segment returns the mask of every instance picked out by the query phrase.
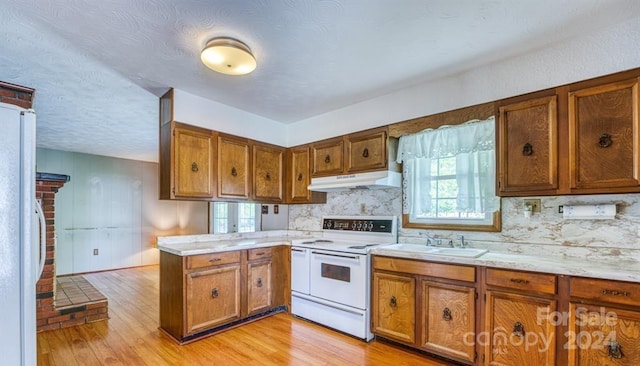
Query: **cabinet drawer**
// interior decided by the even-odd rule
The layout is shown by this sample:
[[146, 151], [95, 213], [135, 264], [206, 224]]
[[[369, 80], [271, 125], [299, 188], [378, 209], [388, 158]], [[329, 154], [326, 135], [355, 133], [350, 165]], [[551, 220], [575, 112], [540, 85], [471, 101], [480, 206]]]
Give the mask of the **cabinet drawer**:
[[415, 274], [470, 282], [475, 282], [475, 267], [469, 266], [456, 265], [428, 262], [430, 261], [422, 261], [394, 258], [374, 256], [373, 263], [374, 269]]
[[261, 259], [271, 258], [272, 254], [272, 248], [268, 247], [266, 248], [260, 248], [252, 249], [248, 250], [247, 257], [249, 261]]
[[486, 276], [486, 284], [492, 286], [496, 286], [520, 290], [527, 291], [533, 291], [550, 294], [556, 294], [556, 275], [516, 271], [493, 269], [487, 269]]
[[227, 264], [232, 263], [236, 263], [240, 262], [240, 251], [234, 251], [232, 252], [226, 252], [214, 253], [191, 256], [187, 256], [187, 269], [206, 267], [210, 266]]
[[599, 279], [581, 278], [570, 278], [570, 296], [613, 303], [637, 306], [640, 304], [640, 284]]

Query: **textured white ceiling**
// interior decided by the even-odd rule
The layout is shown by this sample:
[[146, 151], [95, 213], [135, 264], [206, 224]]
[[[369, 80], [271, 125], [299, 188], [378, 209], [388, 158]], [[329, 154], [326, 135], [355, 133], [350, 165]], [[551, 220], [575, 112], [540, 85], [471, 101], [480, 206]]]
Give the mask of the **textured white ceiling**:
[[[38, 146], [49, 148], [154, 161], [157, 155], [157, 96], [173, 87], [284, 123], [291, 123], [439, 77], [463, 71], [540, 48], [638, 16], [640, 12], [640, 2], [636, 0], [231, 0], [178, 1], [174, 0], [108, 1], [73, 0], [0, 0], [0, 79], [36, 88], [36, 107], [38, 114]], [[220, 36], [239, 38], [252, 49], [258, 61], [258, 69], [253, 73], [239, 78], [213, 73], [199, 62], [199, 52], [208, 40]]]

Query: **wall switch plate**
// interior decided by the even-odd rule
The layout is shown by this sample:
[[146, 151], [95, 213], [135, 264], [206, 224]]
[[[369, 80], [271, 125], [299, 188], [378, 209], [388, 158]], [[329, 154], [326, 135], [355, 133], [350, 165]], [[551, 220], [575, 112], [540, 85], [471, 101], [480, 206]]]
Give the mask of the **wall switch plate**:
[[264, 214], [268, 214], [269, 209], [268, 205], [262, 205], [261, 208], [261, 213]]
[[93, 249], [93, 255], [95, 256], [99, 254], [99, 249], [95, 248], [97, 249]]
[[527, 205], [531, 206], [532, 210], [532, 213], [540, 213], [541, 211], [541, 199], [524, 199], [524, 206], [526, 207]]
[[275, 204], [274, 207], [274, 214], [279, 214], [279, 205]]

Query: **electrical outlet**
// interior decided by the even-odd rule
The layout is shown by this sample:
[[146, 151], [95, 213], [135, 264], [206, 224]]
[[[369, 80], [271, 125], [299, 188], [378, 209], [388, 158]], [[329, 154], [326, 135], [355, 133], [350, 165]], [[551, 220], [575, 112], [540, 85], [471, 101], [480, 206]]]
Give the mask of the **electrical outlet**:
[[99, 249], [95, 248], [97, 249], [93, 249], [93, 255], [95, 256], [99, 254]]
[[277, 204], [275, 204], [273, 209], [274, 213], [275, 214], [279, 214], [279, 205]]
[[268, 205], [262, 205], [261, 208], [261, 214], [268, 214], [269, 210], [269, 209]]
[[540, 213], [541, 211], [541, 199], [524, 199], [524, 206], [526, 207], [527, 205], [531, 206], [532, 210], [532, 213]]

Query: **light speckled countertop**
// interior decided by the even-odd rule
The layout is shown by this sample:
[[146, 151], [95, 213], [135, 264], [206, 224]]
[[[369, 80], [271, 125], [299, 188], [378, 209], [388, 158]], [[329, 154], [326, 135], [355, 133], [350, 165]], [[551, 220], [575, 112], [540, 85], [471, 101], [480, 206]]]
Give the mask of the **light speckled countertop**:
[[515, 254], [506, 254], [490, 252], [476, 258], [470, 258], [436, 255], [377, 247], [371, 250], [371, 254], [378, 255], [411, 259], [425, 260], [444, 263], [476, 265], [504, 269], [509, 269], [577, 276], [636, 282], [640, 283], [640, 264], [636, 261], [626, 261], [614, 260], [610, 262], [600, 262], [590, 261], [578, 258], [534, 256]]
[[[470, 258], [436, 255], [385, 248], [381, 246], [371, 249], [371, 254], [402, 258], [424, 260], [444, 263], [473, 265], [504, 269], [509, 269], [616, 280], [640, 283], [640, 261], [623, 261], [613, 258], [609, 261], [596, 261], [573, 257], [557, 257], [489, 252], [477, 258]], [[158, 237], [157, 249], [180, 256], [184, 256], [284, 245], [290, 245], [292, 240], [321, 236], [319, 232], [279, 230], [253, 233], [212, 235], [211, 234], [178, 236]]]

